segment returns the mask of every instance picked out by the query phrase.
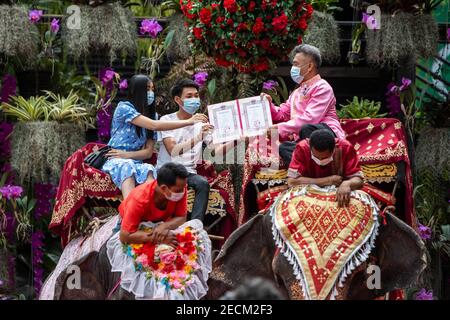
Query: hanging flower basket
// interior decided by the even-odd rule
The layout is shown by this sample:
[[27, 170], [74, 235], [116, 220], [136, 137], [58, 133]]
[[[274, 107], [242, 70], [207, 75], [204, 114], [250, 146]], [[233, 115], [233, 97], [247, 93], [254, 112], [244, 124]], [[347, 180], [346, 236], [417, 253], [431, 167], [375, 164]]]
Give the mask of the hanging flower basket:
[[19, 122], [15, 125], [12, 137], [12, 142], [11, 165], [16, 171], [20, 182], [29, 182], [50, 183], [57, 184], [65, 162], [70, 155], [79, 148], [85, 145], [85, 132], [79, 125], [72, 123], [62, 123], [55, 121], [38, 121], [34, 122]]
[[79, 28], [71, 27], [71, 22], [67, 19], [73, 19], [70, 15], [63, 20], [62, 27], [62, 36], [65, 47], [69, 55], [76, 59], [84, 57], [93, 52], [106, 52], [112, 62], [119, 56], [129, 55], [135, 56], [137, 48], [137, 34], [134, 16], [130, 10], [121, 6], [119, 2], [115, 2], [93, 7], [85, 5], [80, 5], [80, 21]]
[[381, 19], [380, 29], [366, 30], [366, 36], [367, 44], [366, 51], [367, 61], [372, 64], [383, 66], [395, 67], [399, 66], [404, 59], [411, 57], [414, 59], [431, 57], [436, 53], [438, 40], [438, 27], [432, 16], [428, 14], [419, 14], [415, 15], [411, 13], [400, 12], [394, 15], [382, 14]]
[[227, 67], [232, 66], [244, 73], [256, 73], [268, 70], [273, 63], [286, 58], [295, 45], [301, 43], [304, 34], [313, 11], [312, 7], [307, 1], [299, 0], [290, 0], [282, 1], [276, 0], [246, 1], [226, 0], [222, 2], [217, 0], [181, 0], [181, 8], [185, 17], [186, 24], [190, 31], [189, 39], [194, 50], [202, 51], [214, 58], [217, 64]]
[[28, 66], [34, 65], [36, 61], [36, 57], [38, 53], [39, 33], [36, 25], [29, 20], [28, 13], [28, 9], [24, 6], [12, 5], [0, 5], [0, 55], [4, 55], [8, 58], [17, 58], [23, 65]]
[[330, 63], [334, 63], [338, 61], [340, 57], [339, 35], [339, 31], [337, 23], [332, 15], [324, 12], [314, 11], [310, 23], [303, 39], [304, 43], [316, 46], [320, 50], [323, 61]]

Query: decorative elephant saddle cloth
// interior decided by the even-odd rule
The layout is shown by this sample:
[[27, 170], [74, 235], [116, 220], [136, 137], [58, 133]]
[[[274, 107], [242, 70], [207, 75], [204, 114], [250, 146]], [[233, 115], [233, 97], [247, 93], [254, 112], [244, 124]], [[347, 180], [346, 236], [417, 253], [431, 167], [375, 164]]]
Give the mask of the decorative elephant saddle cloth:
[[273, 234], [278, 247], [293, 267], [295, 276], [299, 280], [305, 299], [334, 299], [338, 292], [338, 286], [342, 287], [347, 276], [357, 267], [367, 259], [370, 252], [374, 246], [378, 228], [378, 209], [373, 199], [363, 191], [352, 191], [349, 206], [340, 209], [336, 200], [336, 187], [320, 188], [314, 185], [294, 187], [281, 194], [271, 208], [271, 213], [273, 221]]
[[[107, 243], [107, 254], [111, 264], [113, 272], [121, 272], [121, 286], [124, 290], [134, 293], [136, 299], [149, 299], [186, 300], [199, 299], [207, 293], [207, 280], [212, 267], [211, 258], [211, 245], [208, 235], [204, 230], [200, 220], [190, 220], [175, 230], [178, 244], [176, 248], [163, 244], [156, 245], [151, 243], [139, 244], [121, 244], [118, 231]], [[149, 232], [157, 225], [150, 222], [140, 224], [140, 229]]]

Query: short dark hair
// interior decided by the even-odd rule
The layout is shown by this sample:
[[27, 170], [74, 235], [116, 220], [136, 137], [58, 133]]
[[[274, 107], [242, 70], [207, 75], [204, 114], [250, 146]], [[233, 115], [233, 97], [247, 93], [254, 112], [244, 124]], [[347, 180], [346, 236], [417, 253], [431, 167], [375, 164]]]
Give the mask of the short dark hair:
[[179, 178], [183, 179], [187, 178], [189, 173], [188, 172], [186, 168], [181, 164], [179, 163], [169, 162], [165, 164], [158, 170], [157, 175], [157, 181], [158, 185], [166, 185], [170, 187], [175, 185], [176, 183], [177, 178]]
[[199, 90], [199, 85], [191, 79], [185, 78], [176, 82], [174, 86], [171, 89], [171, 94], [172, 98], [175, 98], [177, 96], [181, 97], [182, 93], [184, 88], [194, 88], [198, 90]]
[[316, 130], [311, 134], [310, 139], [310, 146], [318, 151], [333, 151], [335, 147], [335, 138], [333, 134], [330, 130], [326, 129], [318, 129], [320, 130]]

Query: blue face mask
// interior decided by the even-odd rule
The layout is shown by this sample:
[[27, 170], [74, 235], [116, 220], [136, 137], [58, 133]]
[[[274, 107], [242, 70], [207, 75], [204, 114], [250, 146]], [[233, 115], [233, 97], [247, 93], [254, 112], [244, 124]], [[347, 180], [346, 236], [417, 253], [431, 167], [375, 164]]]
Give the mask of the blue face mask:
[[154, 92], [152, 91], [147, 91], [147, 105], [151, 105], [154, 101]]
[[306, 64], [300, 67], [292, 66], [291, 69], [290, 74], [293, 81], [299, 84], [300, 83], [303, 81], [304, 77], [305, 76], [301, 74], [301, 68], [306, 65]]
[[183, 101], [183, 109], [190, 114], [194, 114], [199, 108], [201, 103], [199, 98], [188, 98]]

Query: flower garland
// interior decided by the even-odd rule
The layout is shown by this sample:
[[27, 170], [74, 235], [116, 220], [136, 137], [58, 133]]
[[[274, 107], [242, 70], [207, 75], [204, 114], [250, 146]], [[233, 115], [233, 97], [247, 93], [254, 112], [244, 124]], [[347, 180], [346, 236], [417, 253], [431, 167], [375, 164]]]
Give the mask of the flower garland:
[[[175, 249], [165, 244], [155, 245], [151, 243], [124, 245], [124, 252], [135, 260], [135, 271], [143, 271], [147, 273], [147, 278], [153, 278], [165, 285], [168, 290], [176, 290], [183, 294], [187, 286], [193, 282], [192, 275], [201, 268], [197, 262], [199, 253], [203, 250], [200, 244], [200, 240], [190, 227], [186, 227], [183, 232], [177, 235], [178, 246]], [[149, 227], [143, 230], [149, 231]]]
[[302, 42], [302, 37], [307, 27], [313, 11], [310, 1], [300, 0], [287, 0], [283, 1], [273, 0], [240, 1], [232, 0], [180, 0], [181, 9], [185, 17], [185, 25], [189, 28], [190, 34], [189, 39], [194, 50], [201, 50], [215, 59], [216, 63], [222, 66], [233, 66], [242, 72], [247, 73], [261, 72], [269, 69], [270, 65], [281, 59], [285, 59], [294, 46]]

